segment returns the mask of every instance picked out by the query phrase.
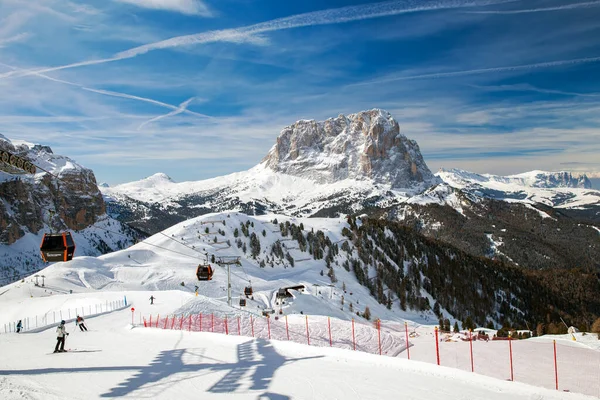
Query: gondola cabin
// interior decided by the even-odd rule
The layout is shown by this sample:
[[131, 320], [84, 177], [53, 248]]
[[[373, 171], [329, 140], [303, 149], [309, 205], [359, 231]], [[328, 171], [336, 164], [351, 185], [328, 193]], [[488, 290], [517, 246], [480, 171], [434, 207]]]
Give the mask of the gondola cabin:
[[196, 273], [198, 280], [202, 281], [206, 281], [211, 280], [213, 275], [214, 271], [210, 264], [202, 264], [198, 265]]
[[252, 287], [246, 287], [245, 286], [244, 291], [245, 296], [252, 296], [253, 292], [253, 291]]
[[44, 234], [40, 247], [41, 257], [46, 262], [51, 262], [68, 261], [72, 260], [75, 250], [75, 244], [70, 232], [61, 232], [63, 233], [49, 234]]
[[246, 305], [246, 299], [240, 299], [239, 303], [240, 307], [245, 307]]

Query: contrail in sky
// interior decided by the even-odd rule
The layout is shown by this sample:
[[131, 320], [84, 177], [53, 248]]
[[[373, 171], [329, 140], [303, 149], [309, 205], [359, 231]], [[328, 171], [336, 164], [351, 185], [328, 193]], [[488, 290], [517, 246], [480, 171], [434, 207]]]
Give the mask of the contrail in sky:
[[150, 123], [155, 122], [162, 119], [179, 114], [184, 112], [187, 111], [187, 108], [191, 101], [192, 101], [196, 98], [194, 97], [193, 97], [189, 99], [180, 104], [178, 108], [170, 112], [170, 113], [158, 116], [146, 121], [141, 124], [140, 125], [137, 130], [141, 130], [144, 126]]
[[112, 57], [102, 59], [85, 61], [66, 65], [19, 72], [11, 72], [0, 74], [0, 79], [11, 77], [17, 77], [100, 64], [131, 58], [154, 50], [165, 49], [181, 46], [220, 42], [243, 42], [252, 41], [253, 36], [261, 33], [312, 26], [336, 24], [416, 12], [476, 7], [482, 7], [499, 4], [514, 2], [519, 0], [422, 0], [396, 0], [391, 1], [338, 8], [305, 13], [277, 19], [239, 28], [208, 31], [197, 34], [181, 36], [140, 46], [118, 53]]
[[600, 1], [592, 1], [588, 2], [578, 3], [558, 6], [532, 9], [510, 10], [503, 10], [481, 11], [473, 11], [469, 13], [484, 14], [510, 14], [533, 13], [542, 12], [559, 11], [572, 9], [583, 8], [588, 8], [593, 7], [600, 6]]
[[[77, 83], [56, 78], [49, 76], [37, 71], [28, 71], [0, 62], [0, 64], [16, 72], [28, 72], [28, 75], [33, 75], [41, 78], [79, 88], [83, 90], [108, 96], [130, 99], [144, 102], [171, 109], [178, 114], [183, 112], [200, 117], [207, 118], [214, 118], [206, 115], [187, 110], [187, 106], [192, 98], [183, 103], [185, 106], [182, 110], [180, 105], [179, 107], [152, 99], [123, 93], [91, 88], [85, 86]], [[170, 116], [175, 114], [170, 113], [162, 117]]]
[[353, 86], [368, 85], [376, 83], [382, 83], [407, 80], [430, 79], [437, 79], [451, 77], [456, 77], [481, 74], [497, 72], [516, 71], [569, 65], [573, 65], [600, 62], [600, 57], [592, 57], [588, 58], [561, 60], [513, 66], [495, 67], [449, 72], [445, 72], [425, 74], [401, 76], [384, 78], [379, 80], [374, 80], [357, 83], [349, 85], [347, 86]]

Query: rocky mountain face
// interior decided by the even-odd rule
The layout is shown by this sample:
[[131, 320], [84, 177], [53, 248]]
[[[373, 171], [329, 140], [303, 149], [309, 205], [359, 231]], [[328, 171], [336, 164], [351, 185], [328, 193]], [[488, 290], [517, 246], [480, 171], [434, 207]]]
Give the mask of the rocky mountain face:
[[[95, 177], [92, 171], [77, 164], [65, 157], [54, 155], [48, 146], [28, 146], [24, 144], [15, 146], [4, 137], [0, 137], [0, 150], [6, 150], [23, 158], [31, 160], [37, 165], [42, 164], [44, 169], [54, 173], [56, 177], [40, 170], [33, 176], [4, 164], [0, 168], [0, 197], [4, 200], [0, 204], [0, 227], [3, 231], [0, 235], [0, 243], [11, 244], [22, 237], [26, 232], [37, 233], [41, 230], [45, 223], [56, 230], [76, 230], [85, 228], [93, 224], [106, 210], [102, 196], [97, 186]], [[49, 210], [55, 211], [55, 215], [50, 214]]]
[[[44, 265], [39, 257], [39, 243], [44, 232], [63, 231], [81, 232], [78, 236], [76, 255], [99, 255], [105, 252], [117, 250], [131, 241], [133, 233], [117, 232], [122, 228], [120, 222], [110, 219], [106, 214], [106, 204], [98, 188], [93, 171], [82, 166], [67, 157], [54, 154], [48, 146], [36, 145], [25, 143], [14, 143], [0, 134], [0, 151], [6, 151], [32, 163], [37, 167], [36, 173], [32, 174], [4, 162], [0, 162], [0, 281], [5, 277], [18, 276], [23, 272], [38, 269]], [[111, 228], [116, 232], [97, 234], [89, 230], [112, 221], [116, 225]]]
[[302, 120], [283, 129], [276, 144], [262, 162], [274, 171], [310, 179], [322, 184], [336, 182], [347, 179], [368, 180], [381, 184], [389, 184], [393, 188], [405, 189], [410, 188], [425, 188], [438, 181], [426, 165], [420, 152], [418, 144], [400, 133], [400, 127], [390, 114], [381, 110], [375, 109], [346, 116], [342, 115], [322, 122]]
[[237, 210], [250, 214], [280, 213], [300, 217], [334, 217], [344, 214], [350, 214], [366, 209], [391, 206], [441, 181], [427, 168], [416, 142], [401, 134], [399, 124], [386, 111], [375, 109], [322, 121], [300, 121], [282, 130], [275, 145], [259, 165], [247, 171], [204, 181], [177, 183], [165, 178], [164, 174], [157, 174], [137, 182], [101, 189], [106, 198], [110, 215], [152, 235], [176, 222], [208, 213], [229, 210]]

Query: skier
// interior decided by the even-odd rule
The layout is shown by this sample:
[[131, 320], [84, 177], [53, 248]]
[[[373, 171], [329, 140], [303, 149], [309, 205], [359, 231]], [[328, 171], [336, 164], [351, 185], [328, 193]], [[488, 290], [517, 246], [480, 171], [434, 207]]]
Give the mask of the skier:
[[87, 331], [87, 328], [84, 323], [84, 319], [80, 316], [78, 315], [76, 319], [76, 326], [78, 325], [81, 331], [83, 332], [84, 330]]
[[16, 326], [16, 333], [20, 333], [20, 332], [22, 328], [22, 320], [19, 320]]
[[[65, 342], [65, 337], [69, 335], [69, 334], [70, 333], [66, 332], [65, 322], [66, 321], [62, 320], [56, 331], [57, 333], [57, 343], [55, 347], [54, 353], [61, 352], [67, 352], [64, 348]], [[59, 351], [59, 347], [60, 345], [60, 349]]]
[[153, 302], [155, 298], [152, 294], [150, 298], [151, 303], [149, 304], [153, 305]]

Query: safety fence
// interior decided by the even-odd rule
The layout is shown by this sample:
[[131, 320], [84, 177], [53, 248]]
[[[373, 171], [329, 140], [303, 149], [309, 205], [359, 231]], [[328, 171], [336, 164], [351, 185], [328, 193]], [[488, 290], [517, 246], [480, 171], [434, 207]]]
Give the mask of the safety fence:
[[389, 331], [383, 327], [379, 320], [371, 324], [360, 323], [354, 320], [345, 321], [322, 316], [295, 315], [291, 316], [276, 316], [264, 317], [253, 315], [224, 315], [199, 313], [195, 314], [163, 316], [158, 315], [145, 318], [143, 323], [145, 327], [149, 327], [173, 330], [184, 330], [196, 332], [210, 332], [266, 339], [284, 340], [316, 346], [348, 349], [383, 355], [398, 356], [406, 347], [406, 340], [396, 332]]
[[[103, 303], [50, 311], [42, 315], [30, 316], [24, 317], [20, 319], [21, 323], [21, 327], [20, 332], [37, 332], [42, 331], [56, 325], [62, 320], [69, 322], [73, 322], [78, 315], [84, 317], [90, 317], [105, 314], [109, 312], [121, 310], [127, 307], [127, 302], [125, 298], [120, 300], [108, 301], [108, 300]], [[13, 333], [17, 332], [18, 321], [14, 321], [9, 323], [4, 323], [4, 333]]]
[[578, 339], [573, 341], [542, 339], [515, 340], [509, 337], [504, 340], [477, 340], [476, 336], [470, 333], [464, 334], [462, 340], [448, 340], [449, 335], [443, 335], [436, 330], [427, 337], [420, 337], [417, 346], [410, 347], [408, 358], [477, 373], [505, 380], [516, 381], [550, 389], [574, 392], [600, 397], [600, 353], [579, 342], [587, 340], [597, 340], [596, 334], [588, 334], [586, 338], [580, 334]]
[[600, 352], [585, 347], [576, 342], [564, 344], [563, 340], [559, 341], [513, 340], [477, 340], [476, 336], [465, 335], [464, 340], [448, 341], [447, 336], [436, 331], [417, 334], [414, 330], [411, 334], [406, 324], [376, 322], [369, 324], [353, 320], [347, 321], [321, 316], [302, 316], [298, 315], [262, 317], [253, 315], [224, 315], [199, 313], [195, 314], [162, 316], [158, 315], [143, 318], [143, 326], [154, 328], [195, 332], [210, 332], [232, 335], [297, 342], [312, 346], [333, 347], [396, 357], [401, 356], [410, 359], [468, 371], [505, 380], [520, 382], [556, 390], [576, 392], [600, 397]]

